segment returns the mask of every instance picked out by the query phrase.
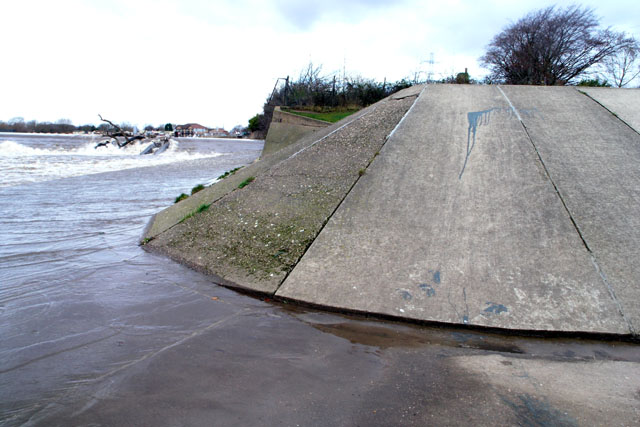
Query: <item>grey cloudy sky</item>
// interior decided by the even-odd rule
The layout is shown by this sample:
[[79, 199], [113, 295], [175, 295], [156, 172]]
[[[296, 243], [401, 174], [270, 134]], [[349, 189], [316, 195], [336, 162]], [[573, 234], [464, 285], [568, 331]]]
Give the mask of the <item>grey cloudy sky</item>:
[[[291, 0], [23, 0], [0, 2], [2, 52], [0, 66], [0, 121], [20, 116], [27, 120], [50, 121], [68, 117], [76, 124], [98, 123], [97, 113], [116, 121], [127, 121], [140, 126], [151, 124], [197, 122], [210, 127], [243, 124], [259, 111], [278, 77], [297, 76], [308, 63], [321, 64], [324, 73], [341, 72], [344, 66], [347, 74], [392, 81], [430, 71], [428, 62], [433, 52], [435, 77], [450, 75], [468, 68], [472, 77], [480, 78], [487, 72], [478, 65], [478, 59], [493, 36], [507, 25], [533, 10], [552, 5], [566, 6], [575, 2], [496, 0], [492, 1], [346, 0], [303, 1]], [[603, 25], [640, 37], [640, 1], [584, 1], [579, 4], [594, 8]]]

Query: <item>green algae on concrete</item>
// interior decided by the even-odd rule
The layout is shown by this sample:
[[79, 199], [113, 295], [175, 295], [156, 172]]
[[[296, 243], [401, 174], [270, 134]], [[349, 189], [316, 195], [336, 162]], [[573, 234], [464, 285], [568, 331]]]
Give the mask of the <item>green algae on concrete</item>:
[[150, 249], [163, 253], [180, 262], [219, 278], [221, 282], [261, 292], [273, 293], [303, 254], [360, 176], [359, 171], [367, 167], [395, 127], [415, 100], [415, 95], [397, 100], [388, 98], [326, 129], [314, 133], [315, 139], [307, 138], [255, 163], [222, 182], [236, 187], [249, 177], [256, 177], [252, 183], [241, 190], [231, 191], [227, 188], [215, 189], [219, 184], [197, 194], [210, 193], [209, 198], [219, 195], [207, 210], [161, 232], [145, 245]]

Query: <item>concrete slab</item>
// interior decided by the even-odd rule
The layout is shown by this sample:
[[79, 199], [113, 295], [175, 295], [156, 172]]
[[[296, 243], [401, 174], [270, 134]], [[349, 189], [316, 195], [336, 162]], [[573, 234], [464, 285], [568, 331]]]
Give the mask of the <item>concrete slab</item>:
[[184, 200], [161, 211], [152, 218], [144, 233], [143, 238], [147, 240], [154, 238], [178, 224], [188, 215], [193, 213], [203, 204], [211, 204], [237, 189], [238, 185], [248, 178], [258, 176], [270, 168], [286, 159], [295, 153], [309, 146], [319, 139], [323, 138], [364, 115], [368, 114], [372, 109], [366, 108], [330, 126], [305, 135], [301, 135], [297, 142], [280, 147], [271, 154], [248, 166], [228, 177]]
[[585, 93], [590, 97], [599, 103], [633, 128], [636, 132], [640, 132], [640, 89], [612, 88], [600, 88], [582, 87], [578, 89]]
[[319, 134], [332, 128], [321, 129], [313, 134], [315, 140], [305, 139], [266, 157], [251, 168], [242, 169], [243, 174], [254, 173], [255, 180], [243, 188], [229, 192], [206, 209], [158, 235], [145, 246], [215, 277], [217, 282], [258, 292], [273, 293], [303, 254], [370, 162], [414, 101], [415, 97], [400, 100], [385, 99], [336, 126], [321, 139]]
[[[640, 219], [640, 135], [600, 105], [572, 88], [542, 88], [511, 86], [503, 89], [516, 108], [534, 112], [521, 117], [567, 207], [608, 283], [633, 331], [637, 334], [640, 328]], [[628, 106], [617, 111], [633, 119], [633, 110], [640, 105], [624, 94], [639, 93], [621, 90], [597, 91], [599, 99], [614, 105], [613, 97], [618, 93], [621, 97], [618, 104]]]
[[543, 166], [525, 130], [498, 86], [435, 85], [427, 88], [415, 103], [410, 113], [390, 139], [277, 292], [279, 296], [335, 307], [422, 320], [524, 330], [579, 331], [629, 334], [629, 328], [592, 260]]

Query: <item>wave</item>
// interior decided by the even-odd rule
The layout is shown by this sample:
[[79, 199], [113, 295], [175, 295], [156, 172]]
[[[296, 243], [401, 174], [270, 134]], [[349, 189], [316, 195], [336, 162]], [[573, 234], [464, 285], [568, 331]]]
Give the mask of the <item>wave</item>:
[[123, 148], [111, 145], [95, 148], [95, 142], [89, 142], [85, 144], [73, 146], [36, 147], [24, 145], [13, 141], [0, 141], [0, 187], [8, 187], [21, 184], [39, 182], [71, 177], [143, 167], [164, 165], [176, 162], [186, 161], [217, 157], [225, 154], [216, 152], [193, 153], [179, 149], [179, 142], [174, 140], [170, 148], [160, 155], [138, 155], [148, 144], [135, 143]]
[[[49, 148], [40, 148], [21, 144], [17, 142], [9, 140], [0, 142], [0, 156], [5, 157], [51, 156], [120, 156], [118, 157], [126, 156], [137, 155], [148, 146], [149, 143], [141, 143], [137, 141], [124, 147], [120, 148], [111, 144], [96, 148], [96, 142], [89, 142], [85, 144], [73, 147], [68, 147], [60, 146]], [[168, 154], [178, 151], [179, 142], [173, 139], [171, 146], [165, 153]]]

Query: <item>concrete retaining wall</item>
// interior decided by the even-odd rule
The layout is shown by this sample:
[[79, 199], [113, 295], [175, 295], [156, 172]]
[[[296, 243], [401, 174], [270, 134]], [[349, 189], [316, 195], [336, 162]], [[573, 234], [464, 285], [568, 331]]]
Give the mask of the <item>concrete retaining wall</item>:
[[304, 136], [326, 127], [330, 126], [330, 123], [281, 111], [280, 107], [276, 107], [274, 111], [273, 116], [265, 142], [263, 149], [262, 156], [267, 156], [297, 141]]

